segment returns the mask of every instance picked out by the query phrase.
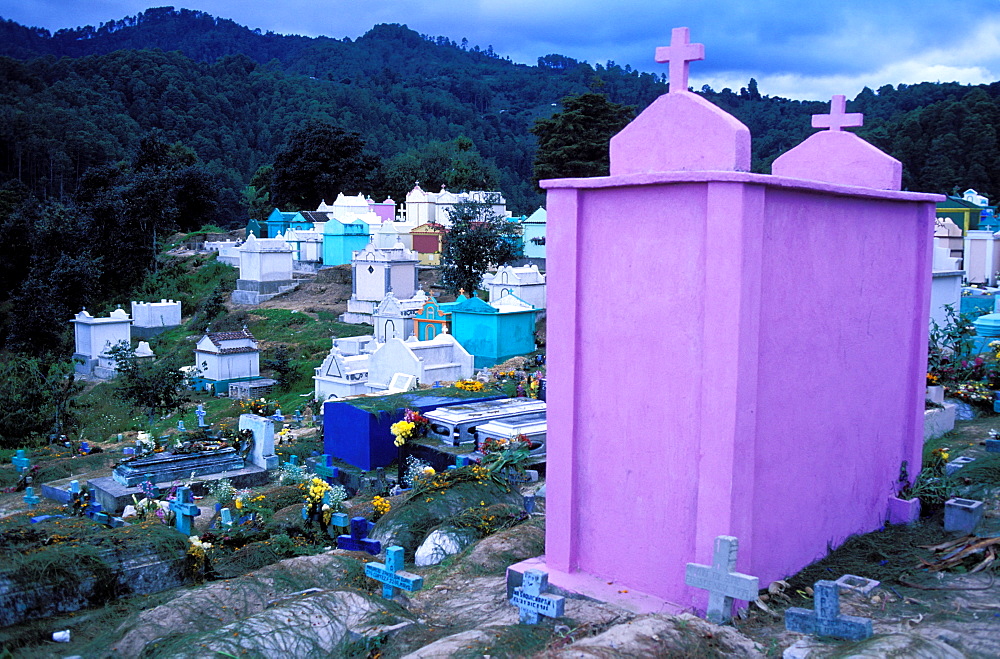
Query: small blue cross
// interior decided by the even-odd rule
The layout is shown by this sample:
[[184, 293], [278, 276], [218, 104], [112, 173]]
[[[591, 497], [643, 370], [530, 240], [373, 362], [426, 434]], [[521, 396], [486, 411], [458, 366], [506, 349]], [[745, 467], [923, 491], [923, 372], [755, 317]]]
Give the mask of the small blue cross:
[[786, 630], [808, 634], [853, 640], [862, 640], [873, 636], [872, 620], [867, 618], [840, 614], [839, 587], [835, 581], [822, 580], [815, 583], [814, 590], [814, 610], [795, 607], [787, 609], [785, 615]]
[[548, 574], [540, 570], [528, 570], [523, 573], [522, 586], [515, 588], [510, 603], [518, 607], [520, 612], [520, 622], [526, 624], [538, 624], [540, 615], [553, 618], [561, 617], [564, 613], [565, 597], [545, 594], [548, 587]]
[[365, 564], [365, 575], [382, 583], [382, 596], [387, 599], [392, 599], [396, 588], [410, 592], [419, 591], [423, 586], [423, 577], [403, 571], [404, 565], [404, 549], [400, 546], [393, 546], [386, 549], [386, 560], [384, 564], [375, 562]]
[[365, 551], [372, 555], [377, 555], [381, 550], [381, 542], [367, 538], [368, 533], [373, 529], [374, 524], [359, 516], [355, 517], [350, 520], [350, 535], [341, 535], [337, 537], [337, 545], [339, 549], [354, 551]]
[[183, 420], [179, 420], [177, 424], [177, 430], [182, 432], [186, 431]]
[[326, 453], [317, 457], [314, 469], [315, 473], [322, 478], [329, 484], [333, 484], [339, 481], [339, 469], [332, 465], [332, 457]]
[[102, 512], [102, 505], [97, 502], [91, 502], [84, 511], [84, 515], [94, 520], [96, 516]]
[[21, 449], [18, 449], [14, 458], [12, 458], [12, 462], [19, 474], [24, 473], [30, 466], [30, 459], [26, 455], [25, 450]]
[[175, 527], [186, 536], [192, 535], [192, 531], [193, 519], [201, 514], [200, 509], [193, 502], [193, 497], [190, 488], [182, 487], [177, 490], [175, 500], [169, 503], [170, 509], [176, 513]]
[[198, 404], [195, 414], [198, 419], [198, 424], [199, 428], [203, 428], [207, 426], [207, 425], [204, 421], [206, 414], [204, 410], [203, 404]]
[[33, 486], [27, 486], [23, 499], [28, 506], [29, 510], [33, 509], [35, 505], [36, 505], [40, 502], [40, 498], [34, 494]]

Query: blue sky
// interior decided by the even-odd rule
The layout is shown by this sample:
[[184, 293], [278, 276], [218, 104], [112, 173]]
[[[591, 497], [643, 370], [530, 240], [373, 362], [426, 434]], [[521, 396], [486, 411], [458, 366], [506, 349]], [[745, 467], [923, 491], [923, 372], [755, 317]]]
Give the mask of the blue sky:
[[[692, 41], [706, 44], [706, 61], [692, 64], [690, 84], [697, 89], [707, 83], [717, 90], [727, 86], [737, 90], [754, 76], [763, 94], [824, 101], [837, 92], [852, 98], [866, 85], [874, 89], [886, 84], [950, 81], [972, 84], [1000, 80], [1000, 2], [996, 0], [844, 0], [826, 3], [765, 0], [634, 0], [626, 3], [613, 0], [283, 0], [278, 2], [203, 0], [194, 5], [174, 4], [200, 10], [255, 28], [289, 34], [356, 38], [379, 22], [403, 23], [422, 34], [442, 35], [459, 42], [463, 38], [520, 62], [534, 64], [539, 56], [556, 53], [595, 63], [611, 61], [645, 71], [666, 72], [666, 66], [653, 62], [654, 47], [668, 44], [671, 27], [690, 26]], [[53, 30], [119, 19], [157, 5], [129, 0], [0, 0], [0, 17]]]

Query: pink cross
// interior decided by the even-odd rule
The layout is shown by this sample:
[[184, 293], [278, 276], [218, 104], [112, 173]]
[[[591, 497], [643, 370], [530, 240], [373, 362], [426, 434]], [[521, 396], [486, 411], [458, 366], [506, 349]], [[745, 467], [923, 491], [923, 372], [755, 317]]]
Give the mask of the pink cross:
[[667, 47], [657, 47], [655, 53], [655, 61], [660, 63], [669, 62], [669, 93], [682, 92], [688, 92], [689, 62], [704, 60], [704, 44], [690, 44], [689, 27], [673, 28], [671, 38], [671, 45]]
[[829, 128], [830, 131], [840, 131], [845, 127], [859, 127], [863, 125], [863, 113], [846, 113], [846, 100], [844, 95], [833, 95], [830, 106], [830, 114], [826, 115], [812, 115], [812, 127], [817, 128]]

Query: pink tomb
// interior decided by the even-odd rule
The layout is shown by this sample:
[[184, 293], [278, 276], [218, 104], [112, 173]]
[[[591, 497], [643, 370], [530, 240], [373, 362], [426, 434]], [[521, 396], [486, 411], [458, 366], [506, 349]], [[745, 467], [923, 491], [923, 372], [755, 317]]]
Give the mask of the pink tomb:
[[[708, 593], [684, 585], [685, 564], [711, 562], [717, 535], [739, 538], [738, 571], [759, 577], [761, 587], [796, 572], [854, 533], [872, 531], [884, 522], [901, 461], [920, 464], [934, 204], [941, 196], [899, 192], [901, 164], [842, 128], [860, 124], [860, 115], [845, 114], [842, 97], [816, 125], [827, 127], [775, 161], [772, 175], [749, 174], [750, 133], [739, 121], [687, 90], [687, 63], [703, 56], [682, 30], [674, 30], [671, 50], [658, 50], [657, 61], [671, 58], [671, 91], [656, 101], [611, 141], [611, 177], [544, 181], [549, 221], [548, 450], [546, 555], [511, 567], [546, 569], [553, 586], [623, 603], [637, 611], [705, 609]], [[644, 304], [642, 291], [668, 291]]]

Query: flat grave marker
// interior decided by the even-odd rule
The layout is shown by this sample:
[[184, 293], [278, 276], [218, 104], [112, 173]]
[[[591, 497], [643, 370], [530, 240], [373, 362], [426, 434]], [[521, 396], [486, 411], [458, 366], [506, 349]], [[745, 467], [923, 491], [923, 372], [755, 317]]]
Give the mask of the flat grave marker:
[[382, 583], [382, 594], [384, 598], [391, 599], [396, 588], [410, 592], [419, 591], [423, 586], [423, 577], [404, 571], [404, 549], [400, 546], [387, 547], [385, 563], [366, 563], [365, 568], [365, 575]]

